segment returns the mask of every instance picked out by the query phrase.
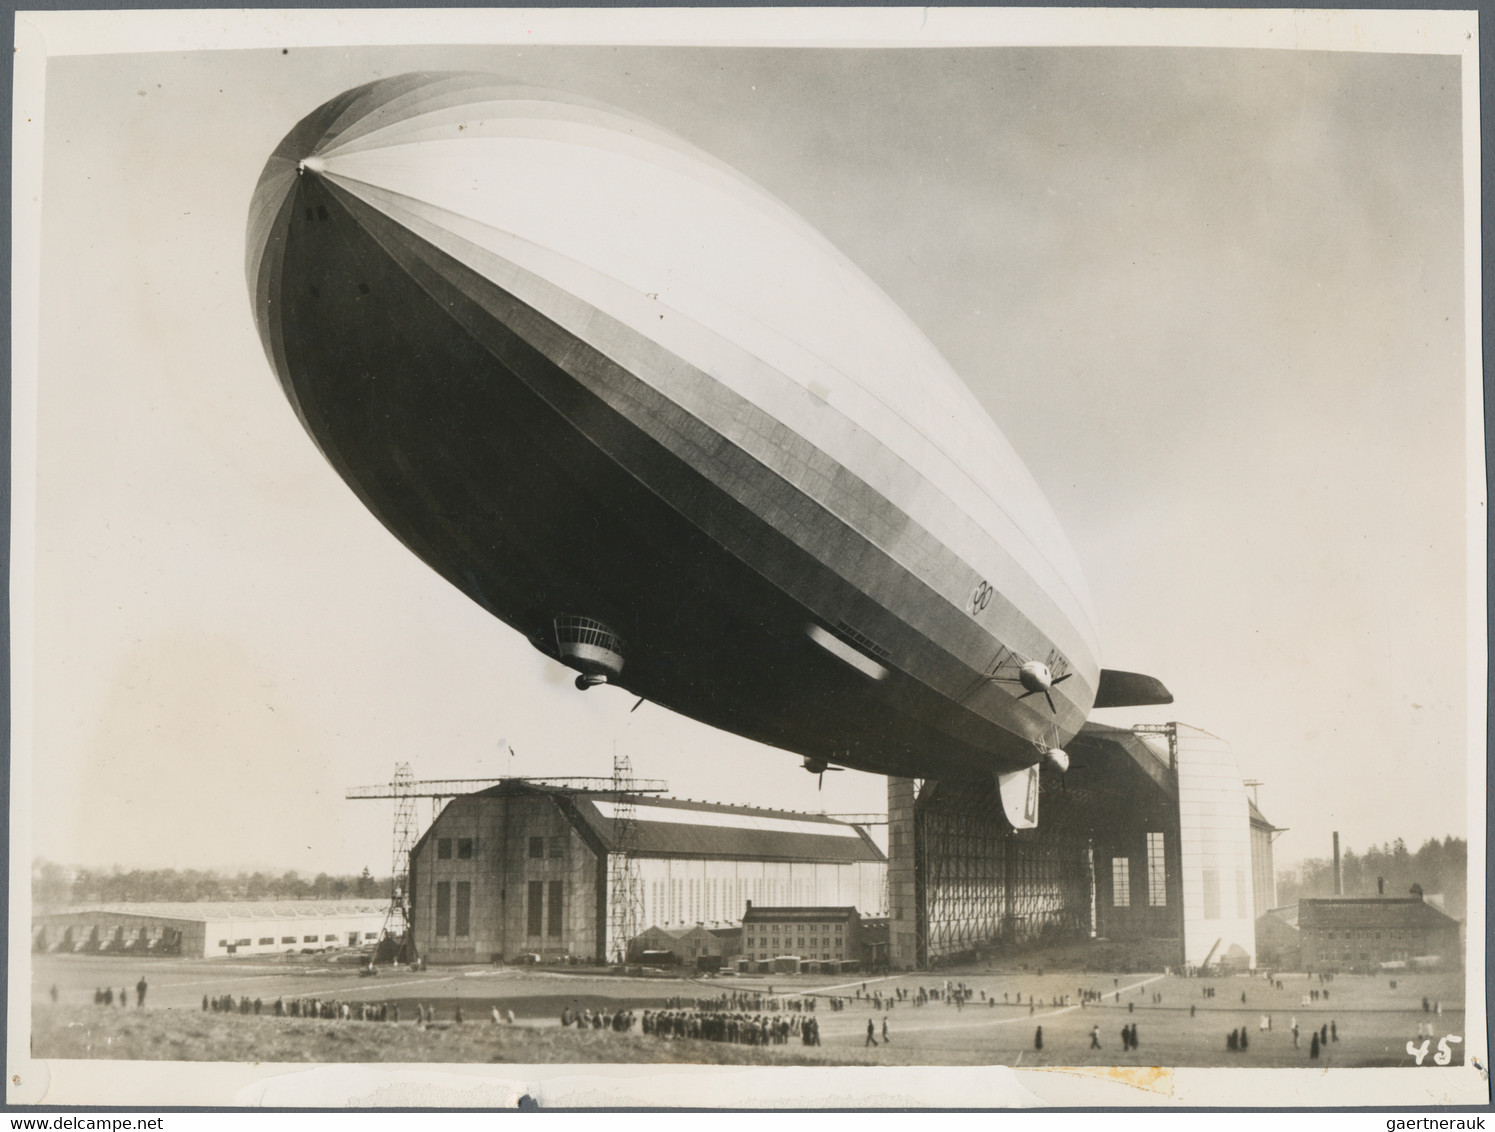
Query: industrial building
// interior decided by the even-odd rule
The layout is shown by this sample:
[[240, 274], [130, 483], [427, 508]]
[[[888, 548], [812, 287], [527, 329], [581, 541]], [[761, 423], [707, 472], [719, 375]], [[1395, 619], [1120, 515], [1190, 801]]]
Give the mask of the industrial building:
[[813, 963], [860, 963], [863, 957], [860, 933], [861, 921], [856, 907], [838, 907], [754, 906], [750, 903], [743, 914], [742, 961], [775, 961], [786, 956]]
[[[839, 905], [881, 910], [887, 859], [863, 829], [819, 815], [642, 796], [587, 792], [512, 780], [450, 801], [410, 853], [410, 899], [416, 951], [432, 963], [487, 961], [528, 955], [596, 961], [614, 958], [625, 943], [646, 929], [736, 926], [748, 904]], [[632, 916], [619, 917], [609, 903], [620, 868], [631, 869]]]
[[169, 955], [196, 958], [312, 951], [374, 944], [379, 938], [387, 911], [387, 903], [367, 900], [346, 901], [206, 902], [156, 902], [108, 904], [48, 912], [34, 916], [33, 950], [40, 951]]
[[1400, 897], [1370, 896], [1341, 896], [1300, 899], [1298, 921], [1302, 966], [1309, 971], [1367, 972], [1389, 965], [1460, 967], [1463, 961], [1460, 923], [1420, 895]]

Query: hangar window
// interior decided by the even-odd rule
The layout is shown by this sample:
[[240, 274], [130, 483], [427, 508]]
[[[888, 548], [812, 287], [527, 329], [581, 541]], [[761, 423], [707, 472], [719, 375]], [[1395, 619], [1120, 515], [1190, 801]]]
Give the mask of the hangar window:
[[1112, 858], [1112, 873], [1113, 907], [1130, 907], [1129, 869], [1129, 859], [1122, 857]]
[[548, 854], [551, 859], [562, 859], [564, 855], [564, 838], [557, 836], [548, 839]]
[[273, 935], [272, 937], [261, 937], [258, 942], [259, 946], [273, 945], [275, 942]]
[[363, 938], [366, 940], [375, 940], [379, 937], [377, 932], [365, 932]]
[[542, 935], [543, 927], [543, 905], [544, 883], [540, 881], [530, 881], [528, 885], [527, 928], [527, 934], [532, 937], [538, 937]]
[[1202, 869], [1202, 888], [1203, 920], [1220, 920], [1220, 888], [1218, 871], [1214, 869]]
[[435, 934], [439, 937], [446, 937], [449, 933], [449, 926], [451, 887], [450, 882], [437, 882], [436, 891], [436, 917]]
[[225, 939], [220, 939], [218, 942], [217, 947], [224, 948], [228, 946], [228, 941]]
[[471, 859], [473, 856], [473, 839], [469, 838], [459, 838], [457, 841], [457, 857], [460, 859]]
[[551, 881], [549, 888], [549, 898], [550, 902], [549, 913], [548, 933], [551, 938], [561, 938], [563, 933], [564, 893], [564, 881]]
[[531, 837], [529, 840], [529, 857], [532, 859], [543, 859], [545, 850], [545, 839], [542, 837]]
[[335, 934], [326, 934], [323, 938], [323, 942], [336, 942], [339, 937]]
[[235, 941], [235, 946], [251, 946], [251, 939], [247, 938], [242, 938]]
[[1164, 836], [1162, 832], [1147, 832], [1148, 873], [1148, 900], [1150, 907], [1166, 907], [1166, 885], [1164, 843]]
[[314, 934], [310, 935], [306, 935], [302, 938], [304, 943], [314, 943], [318, 942], [318, 936]]
[[437, 858], [443, 860], [450, 859], [452, 855], [452, 843], [450, 838], [442, 838], [437, 840]]
[[297, 942], [297, 938], [293, 935], [291, 936], [285, 936], [281, 938], [281, 944], [294, 944]]
[[469, 935], [470, 915], [470, 902], [471, 886], [470, 882], [457, 882], [456, 891], [455, 925], [454, 935], [458, 937], [465, 937]]

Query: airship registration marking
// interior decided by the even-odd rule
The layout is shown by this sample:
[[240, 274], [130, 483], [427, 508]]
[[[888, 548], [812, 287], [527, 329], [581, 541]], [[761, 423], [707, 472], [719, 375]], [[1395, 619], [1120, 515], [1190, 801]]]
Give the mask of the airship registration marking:
[[994, 592], [994, 588], [987, 581], [981, 580], [974, 588], [968, 601], [968, 612], [974, 616], [978, 615], [986, 609]]

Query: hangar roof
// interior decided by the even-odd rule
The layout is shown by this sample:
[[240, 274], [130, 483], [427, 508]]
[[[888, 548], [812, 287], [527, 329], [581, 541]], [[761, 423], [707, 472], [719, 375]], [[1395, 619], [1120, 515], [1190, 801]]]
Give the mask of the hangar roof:
[[1249, 819], [1252, 825], [1269, 831], [1275, 831], [1276, 827], [1263, 815], [1253, 800], [1248, 797], [1247, 800]]
[[784, 906], [754, 905], [750, 903], [742, 917], [744, 925], [765, 921], [790, 922], [799, 921], [860, 920], [857, 910], [854, 906]]
[[[837, 863], [882, 862], [887, 858], [862, 828], [824, 815], [634, 794], [634, 853], [644, 857], [743, 859]], [[615, 832], [618, 794], [584, 792], [516, 782], [491, 787], [467, 798], [496, 798], [538, 794], [556, 797], [593, 838], [610, 851], [618, 849]], [[434, 824], [421, 839], [422, 845], [431, 835]]]
[[[884, 861], [884, 856], [863, 829], [822, 815], [643, 796], [634, 798], [634, 850], [640, 856], [747, 858], [845, 863]], [[577, 813], [610, 850], [616, 848], [614, 828], [618, 804], [614, 797], [592, 795], [574, 799]]]
[[1420, 897], [1336, 896], [1303, 898], [1299, 900], [1299, 926], [1304, 929], [1336, 928], [1365, 925], [1374, 927], [1452, 929], [1459, 922]]

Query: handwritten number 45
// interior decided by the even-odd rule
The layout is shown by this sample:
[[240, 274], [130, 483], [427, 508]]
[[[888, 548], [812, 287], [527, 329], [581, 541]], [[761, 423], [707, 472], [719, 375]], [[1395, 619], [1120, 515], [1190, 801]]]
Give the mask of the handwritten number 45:
[[[1451, 1062], [1453, 1055], [1448, 1043], [1458, 1043], [1462, 1041], [1462, 1037], [1455, 1035], [1448, 1035], [1438, 1041], [1438, 1050], [1433, 1059], [1434, 1063], [1440, 1066], [1446, 1066]], [[1407, 1041], [1406, 1050], [1408, 1054], [1415, 1057], [1417, 1065], [1421, 1066], [1428, 1052], [1431, 1039], [1425, 1039], [1420, 1046], [1415, 1046], [1411, 1041]]]

